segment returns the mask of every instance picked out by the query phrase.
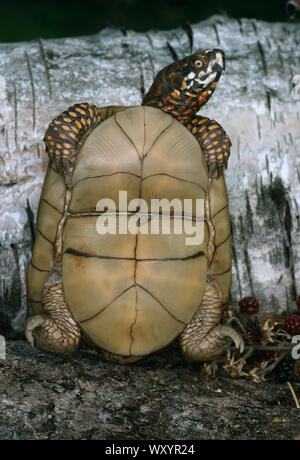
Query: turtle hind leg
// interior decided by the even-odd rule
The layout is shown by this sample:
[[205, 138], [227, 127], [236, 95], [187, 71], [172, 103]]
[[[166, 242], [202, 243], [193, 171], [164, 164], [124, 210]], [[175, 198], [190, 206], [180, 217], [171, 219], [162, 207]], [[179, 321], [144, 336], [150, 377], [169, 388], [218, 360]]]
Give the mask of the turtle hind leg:
[[80, 330], [70, 313], [65, 303], [62, 285], [61, 283], [50, 286], [43, 296], [43, 309], [42, 314], [31, 317], [28, 319], [26, 327], [26, 338], [32, 346], [36, 343], [41, 348], [47, 351], [60, 354], [70, 354], [77, 349], [80, 340], [81, 334]]
[[196, 314], [190, 323], [183, 332], [180, 337], [180, 344], [185, 357], [189, 361], [210, 361], [215, 359], [222, 355], [233, 341], [238, 349], [242, 352], [244, 347], [242, 337], [230, 326], [220, 324], [222, 313], [222, 303], [217, 289], [213, 282], [207, 282], [206, 288], [204, 294], [201, 304]]

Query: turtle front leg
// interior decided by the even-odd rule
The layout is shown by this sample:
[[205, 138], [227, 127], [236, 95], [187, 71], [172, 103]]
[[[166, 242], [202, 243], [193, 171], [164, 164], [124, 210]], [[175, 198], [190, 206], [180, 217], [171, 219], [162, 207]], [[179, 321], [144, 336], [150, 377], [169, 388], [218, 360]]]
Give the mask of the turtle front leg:
[[212, 176], [217, 169], [218, 176], [220, 175], [224, 167], [227, 168], [231, 145], [232, 145], [229, 137], [219, 123], [214, 120], [200, 116], [196, 116], [187, 122], [186, 126], [197, 139], [204, 153], [210, 176]]
[[71, 315], [65, 303], [62, 284], [56, 284], [49, 287], [43, 297], [43, 310], [42, 314], [36, 315], [28, 319], [26, 327], [26, 338], [33, 347], [35, 343], [41, 348], [47, 351], [60, 354], [70, 354], [76, 350], [79, 344], [81, 333], [79, 328]]
[[110, 106], [99, 108], [89, 103], [81, 103], [74, 105], [52, 120], [47, 129], [44, 137], [44, 141], [46, 145], [46, 152], [48, 153], [50, 161], [53, 161], [56, 168], [65, 178], [66, 184], [70, 185], [74, 163], [80, 147], [87, 136], [98, 124], [122, 109], [121, 107]]
[[196, 314], [190, 323], [183, 332], [180, 337], [180, 345], [185, 356], [188, 361], [210, 361], [215, 359], [223, 354], [233, 341], [237, 349], [242, 352], [244, 348], [243, 338], [230, 326], [221, 324], [222, 308], [221, 300], [218, 292], [213, 282], [207, 282], [206, 288], [204, 294], [201, 304]]

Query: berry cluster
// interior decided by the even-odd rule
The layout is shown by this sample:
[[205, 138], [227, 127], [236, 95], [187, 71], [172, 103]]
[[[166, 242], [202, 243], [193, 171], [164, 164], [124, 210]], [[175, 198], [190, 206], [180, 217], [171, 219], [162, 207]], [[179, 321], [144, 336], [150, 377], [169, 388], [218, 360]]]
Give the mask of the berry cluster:
[[[296, 301], [297, 307], [297, 311], [292, 313], [288, 313], [284, 316], [277, 316], [270, 314], [258, 318], [259, 307], [259, 303], [254, 296], [243, 297], [239, 304], [241, 316], [240, 319], [244, 326], [244, 332], [248, 335], [243, 339], [250, 342], [249, 347], [254, 349], [245, 362], [245, 370], [248, 370], [248, 377], [257, 381], [264, 375], [273, 371], [279, 382], [296, 381], [300, 381], [300, 360], [296, 360], [289, 354], [282, 358], [282, 350], [288, 349], [291, 344], [291, 335], [300, 335], [300, 295]], [[271, 350], [274, 345], [274, 351]]]
[[293, 380], [294, 368], [294, 364], [295, 362], [290, 356], [286, 356], [279, 364], [276, 368], [276, 374], [278, 378], [281, 382], [284, 382]]
[[256, 298], [255, 297], [247, 296], [249, 297], [244, 297], [239, 303], [241, 315], [242, 314], [249, 316], [253, 315], [258, 313], [259, 309], [259, 304]]
[[289, 315], [285, 318], [284, 327], [284, 328], [289, 334], [294, 335], [300, 335], [300, 315], [298, 314], [291, 314], [293, 315]]

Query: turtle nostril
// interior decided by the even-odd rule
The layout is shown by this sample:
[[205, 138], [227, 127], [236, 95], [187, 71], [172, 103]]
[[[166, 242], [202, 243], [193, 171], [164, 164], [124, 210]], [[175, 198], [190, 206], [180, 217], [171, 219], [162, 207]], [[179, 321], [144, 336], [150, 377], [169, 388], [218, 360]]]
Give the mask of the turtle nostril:
[[219, 63], [215, 63], [213, 66], [212, 70], [215, 72], [221, 72], [225, 69], [225, 65], [220, 65]]

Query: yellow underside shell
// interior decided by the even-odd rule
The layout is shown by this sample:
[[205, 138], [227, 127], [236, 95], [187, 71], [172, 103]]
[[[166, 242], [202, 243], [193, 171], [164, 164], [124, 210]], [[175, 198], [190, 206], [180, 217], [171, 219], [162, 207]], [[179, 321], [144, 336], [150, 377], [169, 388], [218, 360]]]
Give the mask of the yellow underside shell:
[[[78, 155], [72, 178], [72, 196], [63, 233], [62, 275], [65, 300], [76, 321], [88, 337], [100, 347], [110, 352], [124, 356], [143, 356], [164, 347], [179, 335], [195, 314], [201, 303], [208, 273], [214, 275], [225, 303], [228, 296], [231, 280], [230, 232], [226, 186], [222, 175], [208, 190], [208, 173], [199, 144], [188, 130], [169, 115], [150, 107], [135, 107], [120, 112], [98, 125], [86, 139]], [[150, 207], [151, 199], [198, 199], [205, 199], [209, 194], [210, 210], [205, 219], [212, 221], [215, 231], [215, 250], [212, 262], [208, 267], [208, 252], [209, 226], [205, 222], [203, 241], [196, 245], [186, 245], [187, 233], [175, 234], [172, 218], [170, 234], [155, 235], [142, 233], [149, 224], [148, 219], [141, 221], [140, 234], [110, 234], [100, 235], [97, 231], [97, 204], [100, 199], [109, 198], [118, 203], [119, 191], [126, 191], [128, 202], [135, 198], [143, 198]], [[41, 198], [38, 219], [38, 233], [28, 274], [28, 294], [35, 314], [40, 311], [42, 291], [54, 261], [54, 243], [57, 236], [57, 227], [62, 216], [66, 191], [62, 177], [49, 167], [46, 176]], [[191, 210], [191, 217], [195, 217], [195, 205]], [[116, 224], [119, 219], [117, 206]]]

